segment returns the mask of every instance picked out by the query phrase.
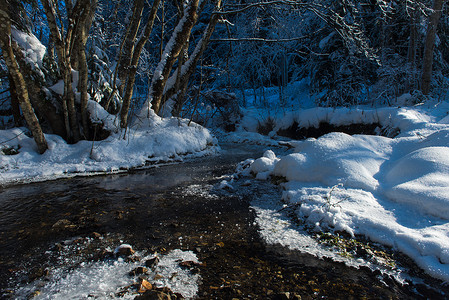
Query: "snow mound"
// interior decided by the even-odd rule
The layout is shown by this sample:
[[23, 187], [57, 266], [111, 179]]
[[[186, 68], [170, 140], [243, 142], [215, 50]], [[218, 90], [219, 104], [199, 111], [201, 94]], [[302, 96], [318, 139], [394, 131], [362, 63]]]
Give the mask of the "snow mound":
[[261, 158], [257, 159], [251, 164], [250, 171], [256, 174], [256, 179], [264, 180], [268, 179], [267, 178], [272, 172], [277, 161], [279, 161], [275, 154], [272, 150], [267, 150]]
[[391, 185], [385, 192], [388, 197], [394, 201], [406, 203], [411, 206], [415, 206], [425, 212], [444, 219], [449, 219], [449, 147], [426, 147], [414, 151], [398, 160], [385, 176], [386, 182]]
[[[352, 136], [342, 133], [331, 133], [316, 139], [312, 138], [294, 143], [295, 147], [293, 153], [282, 157], [277, 157], [271, 153], [252, 162], [247, 162], [252, 173], [259, 179], [266, 179], [272, 176], [282, 176], [288, 181], [284, 185], [283, 200], [288, 204], [295, 206], [297, 215], [315, 230], [345, 231], [352, 235], [363, 235], [374, 241], [393, 247], [409, 256], [430, 275], [449, 282], [449, 126], [442, 124], [448, 111], [446, 103], [441, 108], [427, 111], [421, 108], [381, 109], [377, 111], [378, 121], [401, 129], [401, 134], [394, 139], [378, 136], [356, 135]], [[327, 109], [315, 109], [312, 115], [312, 109], [296, 114], [304, 117], [302, 123], [317, 124], [324, 118], [338, 125], [352, 119], [359, 121], [360, 112], [343, 109], [335, 110], [331, 112]], [[365, 110], [366, 122], [374, 120]]]
[[390, 142], [387, 138], [376, 136], [359, 136], [355, 137], [342, 133], [331, 133], [318, 139], [309, 139], [299, 144], [295, 149], [295, 153], [286, 156], [280, 159], [274, 169], [274, 175], [286, 177], [288, 181], [318, 182], [330, 186], [343, 182], [347, 186], [354, 188], [359, 188], [372, 191], [378, 187], [379, 183], [373, 176], [379, 171], [380, 166], [385, 160], [387, 154], [391, 149]]

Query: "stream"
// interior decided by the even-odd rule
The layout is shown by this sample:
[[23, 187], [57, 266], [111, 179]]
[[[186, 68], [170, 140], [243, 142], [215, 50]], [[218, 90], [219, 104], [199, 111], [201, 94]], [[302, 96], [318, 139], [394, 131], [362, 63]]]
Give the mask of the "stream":
[[[176, 254], [174, 271], [164, 273], [162, 266], [145, 271], [147, 280], [160, 287], [168, 284], [174, 293], [172, 297], [192, 297], [200, 299], [315, 299], [328, 298], [400, 299], [421, 298], [445, 299], [443, 288], [437, 281], [434, 287], [422, 284], [401, 284], [389, 277], [365, 268], [355, 268], [327, 259], [321, 259], [309, 254], [291, 251], [280, 246], [266, 244], [260, 236], [251, 203], [262, 196], [280, 200], [281, 190], [266, 183], [245, 180], [230, 189], [218, 189], [219, 183], [233, 173], [238, 163], [250, 157], [259, 158], [265, 150], [263, 146], [226, 144], [218, 155], [191, 160], [181, 163], [107, 176], [80, 177], [8, 187], [0, 190], [0, 299], [94, 299], [133, 298], [140, 293], [132, 283], [143, 279], [129, 272], [147, 262], [157, 255], [161, 263]], [[113, 256], [114, 249], [121, 244], [129, 244], [136, 252], [134, 260]], [[282, 153], [285, 149], [272, 149]]]

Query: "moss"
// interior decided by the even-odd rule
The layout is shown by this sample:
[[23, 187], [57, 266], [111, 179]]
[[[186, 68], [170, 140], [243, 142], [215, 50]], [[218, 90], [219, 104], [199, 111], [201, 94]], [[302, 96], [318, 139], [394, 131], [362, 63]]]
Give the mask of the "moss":
[[388, 253], [387, 250], [380, 246], [370, 245], [363, 237], [353, 238], [347, 236], [343, 236], [338, 233], [320, 232], [314, 235], [319, 243], [333, 248], [337, 250], [339, 255], [350, 258], [362, 258], [373, 262], [380, 265], [383, 265], [390, 268], [395, 268], [396, 265], [393, 253]]

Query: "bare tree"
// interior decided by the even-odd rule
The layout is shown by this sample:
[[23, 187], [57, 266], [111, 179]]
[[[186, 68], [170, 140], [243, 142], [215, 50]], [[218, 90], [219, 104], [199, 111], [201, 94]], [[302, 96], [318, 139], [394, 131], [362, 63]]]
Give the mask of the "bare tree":
[[140, 26], [145, 0], [135, 0], [133, 7], [133, 12], [126, 31], [122, 41], [122, 47], [120, 51], [119, 56], [118, 77], [120, 81], [119, 88], [119, 92], [122, 96], [123, 90], [126, 84], [126, 79], [128, 75], [131, 61], [134, 51], [136, 45], [135, 43]]

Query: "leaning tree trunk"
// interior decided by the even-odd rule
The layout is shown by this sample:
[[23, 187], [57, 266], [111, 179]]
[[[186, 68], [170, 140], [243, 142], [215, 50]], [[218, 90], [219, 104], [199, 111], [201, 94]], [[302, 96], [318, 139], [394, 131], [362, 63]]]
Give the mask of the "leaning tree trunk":
[[[175, 72], [169, 80], [170, 84], [167, 84], [164, 90], [164, 98], [168, 99], [172, 97], [177, 93], [177, 102], [181, 102], [182, 95], [187, 88], [187, 85], [190, 77], [194, 72], [196, 68], [197, 64], [199, 60], [203, 54], [207, 46], [214, 31], [215, 27], [218, 22], [220, 16], [216, 13], [212, 14], [212, 15], [208, 25], [205, 29], [202, 37], [196, 46], [190, 58], [184, 63], [182, 63], [182, 67], [180, 68], [179, 72]], [[182, 103], [177, 103], [175, 113], [178, 115], [181, 109]], [[221, 0], [218, 0], [216, 6], [216, 11], [219, 11], [221, 8]]]
[[426, 36], [424, 53], [423, 58], [422, 74], [421, 81], [421, 90], [424, 95], [429, 94], [430, 90], [431, 81], [432, 75], [433, 57], [435, 44], [435, 40], [437, 28], [441, 14], [444, 0], [433, 0], [433, 11], [429, 19]]
[[188, 3], [186, 9], [185, 7], [184, 15], [176, 27], [166, 47], [159, 63], [154, 73], [150, 89], [150, 98], [152, 107], [157, 114], [160, 111], [163, 94], [166, 83], [171, 70], [183, 47], [189, 38], [190, 33], [198, 18], [198, 10], [199, 0], [193, 0]]
[[16, 94], [25, 119], [32, 133], [34, 139], [37, 145], [38, 151], [41, 154], [45, 152], [48, 148], [46, 140], [38, 120], [34, 112], [30, 102], [28, 93], [24, 79], [21, 73], [14, 54], [12, 46], [11, 29], [11, 20], [6, 10], [7, 8], [6, 3], [2, 3], [0, 10], [0, 28], [2, 32], [0, 36], [0, 46], [2, 50], [4, 59], [16, 89]]
[[45, 84], [45, 80], [36, 71], [26, 60], [21, 49], [17, 44], [13, 44], [13, 49], [20, 69], [25, 81], [30, 101], [38, 118], [42, 120], [42, 116], [51, 128], [52, 132], [66, 139], [65, 133], [66, 134], [64, 122], [63, 118], [52, 102], [46, 99], [46, 94], [42, 88]]

